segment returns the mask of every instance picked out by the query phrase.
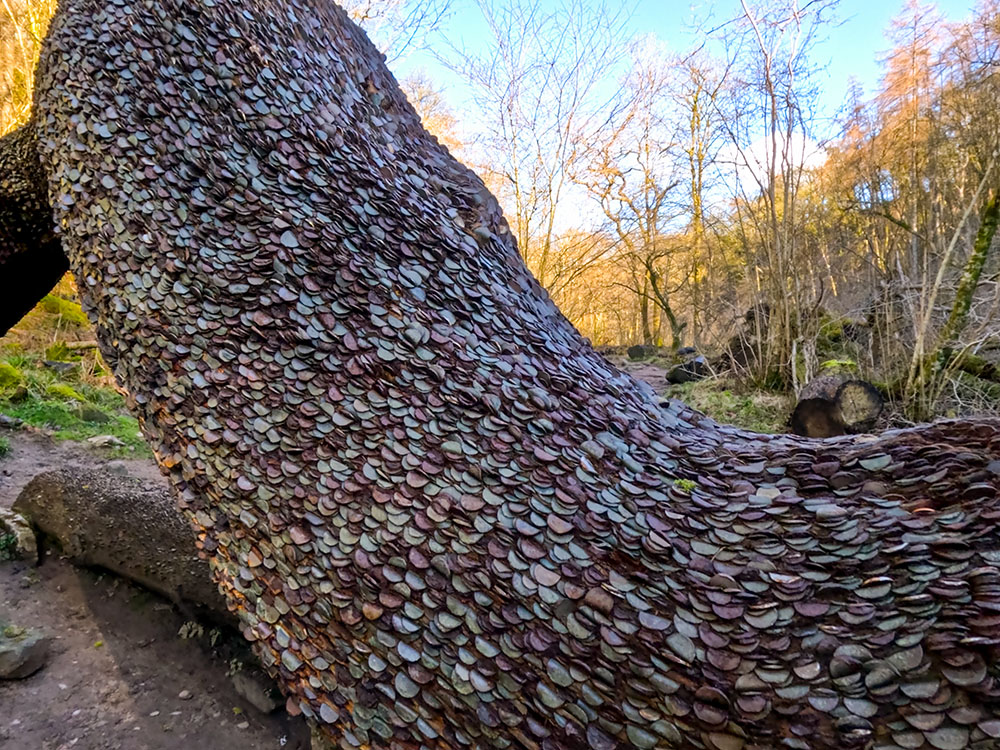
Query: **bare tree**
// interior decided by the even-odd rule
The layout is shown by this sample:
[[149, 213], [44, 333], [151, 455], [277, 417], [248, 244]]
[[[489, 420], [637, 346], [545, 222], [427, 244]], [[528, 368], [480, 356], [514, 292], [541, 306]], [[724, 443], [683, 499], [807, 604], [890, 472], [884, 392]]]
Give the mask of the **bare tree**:
[[702, 50], [697, 50], [678, 61], [674, 99], [679, 109], [678, 140], [686, 158], [689, 220], [690, 305], [691, 335], [696, 348], [701, 346], [703, 334], [702, 314], [707, 302], [709, 269], [714, 265], [712, 247], [707, 238], [707, 215], [708, 191], [712, 188], [710, 172], [715, 166], [724, 138], [724, 131], [719, 121], [720, 99], [728, 84], [729, 68], [716, 61], [710, 60]]
[[569, 170], [585, 147], [580, 134], [594, 132], [608, 116], [611, 97], [602, 85], [613, 80], [615, 64], [624, 41], [625, 11], [603, 2], [595, 6], [583, 0], [567, 0], [551, 10], [539, 0], [518, 0], [502, 4], [489, 0], [476, 0], [490, 35], [474, 49], [458, 49], [448, 63], [473, 87], [478, 105], [486, 115], [485, 132], [477, 143], [486, 170], [495, 173], [485, 181], [499, 193], [521, 252], [543, 287], [555, 284], [553, 253], [558, 252], [557, 235], [570, 191]]
[[459, 153], [463, 146], [459, 133], [459, 125], [453, 111], [444, 97], [424, 71], [418, 71], [408, 75], [400, 80], [400, 87], [416, 110], [424, 127], [453, 153]]
[[346, 10], [353, 20], [363, 28], [372, 40], [386, 55], [389, 63], [397, 61], [415, 48], [423, 46], [428, 36], [439, 29], [451, 10], [451, 0], [341, 0], [339, 4]]
[[679, 149], [673, 138], [669, 91], [672, 85], [671, 69], [663, 49], [648, 39], [634, 45], [632, 52], [632, 66], [621, 87], [622, 103], [612, 120], [598, 131], [588, 134], [585, 164], [573, 165], [575, 179], [583, 185], [599, 205], [617, 242], [616, 259], [627, 269], [629, 288], [638, 299], [643, 343], [649, 345], [658, 338], [658, 326], [654, 326], [652, 313], [655, 308], [669, 325], [672, 348], [682, 346], [685, 326], [674, 309], [672, 294], [686, 279], [686, 268], [671, 261], [677, 246], [665, 237], [670, 222], [679, 218], [669, 198], [681, 182], [677, 175]]
[[[817, 90], [814, 82], [815, 66], [809, 55], [839, 0], [783, 0], [779, 2], [756, 2], [741, 0], [742, 14], [721, 28], [735, 79], [731, 106], [721, 114], [730, 138], [738, 193], [738, 217], [747, 252], [748, 278], [759, 299], [757, 330], [766, 330], [755, 373], [761, 381], [776, 377], [794, 386], [804, 379], [797, 366], [797, 351], [803, 331], [803, 313], [816, 291], [810, 285], [811, 266], [800, 257], [797, 199], [805, 172], [812, 137]], [[809, 357], [803, 358], [808, 370]]]
[[56, 5], [56, 0], [0, 0], [0, 130], [5, 132], [27, 119], [32, 99], [34, 82], [33, 71], [48, 24]]

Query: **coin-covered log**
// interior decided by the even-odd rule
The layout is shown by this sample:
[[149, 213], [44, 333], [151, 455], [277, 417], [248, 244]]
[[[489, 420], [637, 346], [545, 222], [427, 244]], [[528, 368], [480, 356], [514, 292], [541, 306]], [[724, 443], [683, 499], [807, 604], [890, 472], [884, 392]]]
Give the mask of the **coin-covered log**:
[[997, 422], [952, 422], [880, 436], [819, 441], [753, 434], [718, 425], [614, 370], [570, 325], [525, 268], [497, 204], [477, 178], [425, 132], [374, 48], [329, 0], [63, 0], [44, 48], [36, 91], [36, 130], [58, 228], [102, 348], [198, 536], [198, 545], [263, 662], [279, 677], [292, 705], [314, 719], [338, 748], [843, 748], [994, 748], [1000, 736], [1000, 534], [997, 529], [1000, 434]]
[[51, 290], [69, 268], [67, 259], [53, 230], [52, 212], [49, 206], [46, 179], [39, 160], [35, 130], [30, 124], [13, 131], [0, 139], [0, 335], [5, 333], [27, 313], [41, 297]]

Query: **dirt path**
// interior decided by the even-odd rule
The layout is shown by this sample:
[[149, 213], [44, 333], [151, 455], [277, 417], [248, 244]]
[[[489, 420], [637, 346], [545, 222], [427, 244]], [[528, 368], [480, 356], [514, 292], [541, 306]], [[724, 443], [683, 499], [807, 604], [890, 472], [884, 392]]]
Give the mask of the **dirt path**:
[[663, 394], [670, 385], [666, 378], [668, 370], [662, 367], [646, 362], [633, 362], [626, 360], [619, 361], [615, 361], [616, 366], [633, 376], [636, 379], [644, 381], [653, 387], [654, 391], [659, 394]]
[[[230, 666], [205, 639], [184, 640], [177, 635], [186, 619], [166, 601], [110, 575], [79, 569], [50, 552], [38, 569], [21, 563], [0, 563], [0, 621], [38, 628], [55, 639], [47, 665], [32, 677], [19, 681], [0, 681], [0, 750], [179, 750], [198, 747], [208, 750], [300, 750], [309, 746], [301, 720], [290, 720], [283, 711], [264, 717], [236, 693], [226, 673]], [[153, 478], [159, 475], [151, 461], [109, 461], [87, 445], [57, 444], [39, 434], [3, 431], [11, 440], [12, 452], [0, 460], [0, 506], [9, 507], [25, 484], [39, 472], [75, 465], [109, 464], [109, 470]]]

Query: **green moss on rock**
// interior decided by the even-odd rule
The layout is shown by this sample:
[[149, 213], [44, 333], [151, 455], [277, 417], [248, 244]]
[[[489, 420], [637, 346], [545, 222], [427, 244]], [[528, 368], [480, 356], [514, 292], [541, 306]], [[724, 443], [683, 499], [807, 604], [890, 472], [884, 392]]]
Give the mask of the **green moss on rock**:
[[40, 301], [39, 306], [41, 309], [48, 313], [60, 316], [66, 322], [75, 325], [83, 326], [88, 325], [88, 320], [79, 304], [62, 298], [52, 294], [49, 294]]
[[21, 372], [12, 365], [6, 362], [0, 362], [0, 391], [17, 388], [22, 383], [23, 377]]

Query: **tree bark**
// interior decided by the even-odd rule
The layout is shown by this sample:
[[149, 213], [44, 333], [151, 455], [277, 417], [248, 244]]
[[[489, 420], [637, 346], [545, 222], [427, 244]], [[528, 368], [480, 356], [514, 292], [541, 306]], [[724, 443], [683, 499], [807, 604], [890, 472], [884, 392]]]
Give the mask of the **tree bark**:
[[41, 158], [64, 247], [96, 325], [101, 350], [124, 389], [243, 631], [295, 703], [342, 747], [677, 748], [732, 750], [755, 747], [988, 746], [1000, 731], [1000, 686], [995, 679], [1000, 599], [996, 422], [954, 422], [871, 438], [824, 442], [761, 436], [717, 425], [614, 370], [580, 337], [526, 270], [498, 206], [480, 181], [426, 134], [375, 50], [339, 9], [324, 0], [261, 0], [243, 4], [178, 0], [66, 0], [53, 22], [39, 69], [36, 112]]
[[40, 298], [50, 291], [69, 268], [68, 261], [54, 232], [52, 214], [48, 201], [46, 177], [39, 162], [35, 132], [33, 125], [26, 125], [0, 139], [0, 301], [0, 335], [4, 334], [28, 312]]

